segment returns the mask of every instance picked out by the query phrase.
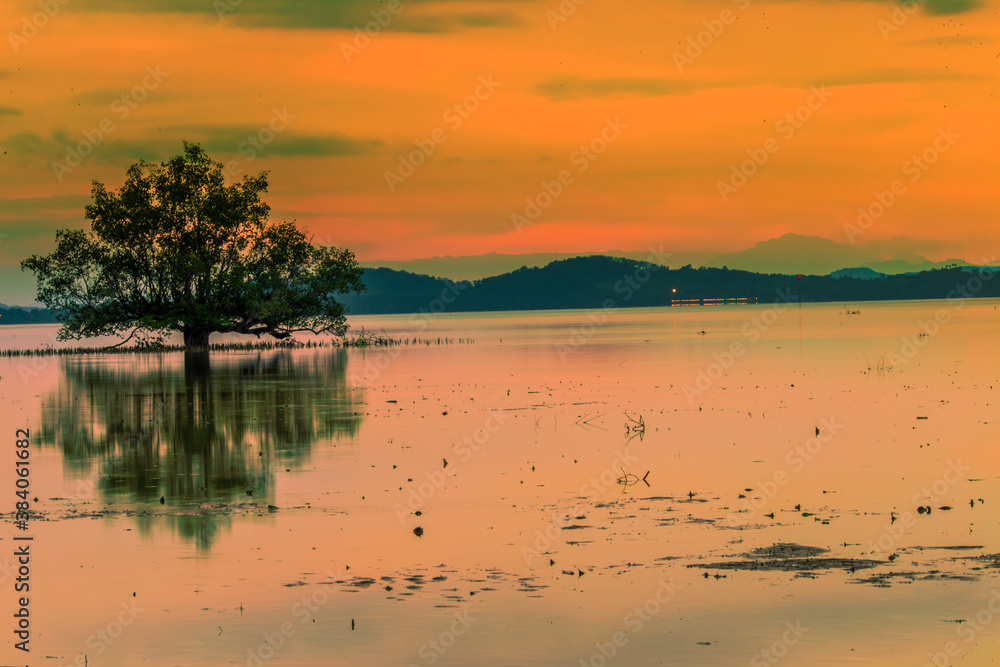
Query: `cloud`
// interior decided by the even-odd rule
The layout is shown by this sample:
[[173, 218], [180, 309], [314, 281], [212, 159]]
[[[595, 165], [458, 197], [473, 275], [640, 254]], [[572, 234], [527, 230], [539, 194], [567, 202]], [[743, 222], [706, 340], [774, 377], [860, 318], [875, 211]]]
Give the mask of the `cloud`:
[[[299, 134], [289, 131], [275, 134], [273, 141], [263, 146], [263, 150], [258, 152], [262, 155], [299, 156], [341, 156], [361, 154], [373, 152], [384, 145], [383, 140], [376, 138], [356, 138], [340, 133], [314, 134]], [[210, 153], [238, 153], [241, 149], [248, 150], [251, 145], [251, 140], [257, 138], [263, 126], [249, 124], [229, 125], [191, 126], [170, 129], [171, 136], [182, 136], [199, 143]]]
[[[149, 160], [157, 159], [159, 153], [157, 148], [165, 144], [166, 140], [151, 140], [135, 141], [121, 138], [116, 140], [113, 136], [95, 145], [88, 159], [104, 164], [119, 164], [124, 161]], [[71, 135], [65, 130], [60, 128], [52, 132], [51, 139], [46, 140], [36, 135], [32, 136], [31, 146], [42, 149], [38, 155], [56, 160], [63, 160], [70, 147], [74, 147], [84, 140], [82, 134]]]
[[4, 141], [6, 147], [13, 155], [51, 157], [52, 142], [35, 133], [22, 132], [14, 134]]
[[540, 82], [533, 87], [533, 92], [554, 100], [568, 100], [590, 98], [636, 96], [665, 96], [690, 94], [718, 86], [707, 82], [697, 82], [666, 77], [605, 77], [599, 78], [561, 77]]
[[993, 36], [982, 33], [972, 33], [974, 34], [954, 35], [940, 35], [933, 37], [911, 40], [910, 43], [915, 44], [939, 46], [949, 44], [972, 45], [970, 46], [989, 44], [993, 44], [997, 41]]
[[885, 83], [924, 82], [957, 81], [981, 81], [984, 77], [968, 75], [955, 70], [946, 70], [890, 68], [886, 69], [867, 70], [849, 73], [834, 77], [830, 77], [822, 82], [826, 85], [833, 86], [862, 85]]
[[[984, 5], [983, 0], [902, 0], [901, 5], [908, 6], [917, 5], [922, 6], [927, 14], [934, 15], [946, 15], [957, 14], [975, 10]], [[892, 6], [897, 4], [896, 0], [889, 2], [882, 0], [865, 0], [868, 1], [877, 1]]]
[[354, 139], [345, 135], [333, 134], [331, 135], [319, 135], [291, 137], [280, 143], [276, 143], [267, 149], [274, 155], [291, 156], [339, 156], [369, 153], [383, 146], [385, 142], [380, 139]]
[[12, 107], [0, 105], [0, 115], [22, 115], [23, 112], [19, 109]]
[[928, 14], [935, 15], [945, 15], [956, 14], [974, 10], [983, 5], [979, 0], [926, 0], [925, 9]]
[[[74, 7], [80, 11], [97, 11], [139, 14], [166, 13], [200, 14], [215, 20], [221, 19], [236, 25], [255, 28], [322, 29], [347, 29], [362, 28], [369, 22], [378, 21], [380, 30], [400, 32], [425, 33], [451, 32], [470, 28], [518, 26], [523, 22], [517, 15], [505, 10], [469, 10], [467, 0], [437, 0], [436, 5], [462, 4], [462, 11], [447, 10], [430, 13], [415, 0], [396, 0], [396, 14], [389, 11], [390, 1], [367, 0], [185, 0], [95, 0]], [[481, 6], [525, 2], [532, 0], [494, 0], [477, 3]]]
[[68, 212], [82, 213], [84, 206], [91, 200], [88, 196], [77, 194], [68, 194], [43, 197], [11, 198], [0, 198], [0, 219], [10, 219], [18, 216], [29, 217], [36, 219], [44, 215], [53, 213], [64, 214]]
[[[76, 93], [72, 98], [77, 103], [89, 107], [106, 108], [115, 113], [121, 113], [115, 109], [120, 109], [123, 104], [130, 102], [129, 94], [142, 79], [137, 79], [136, 81], [117, 89], [102, 87]], [[156, 90], [156, 97], [158, 102], [166, 101], [179, 98], [175, 92]], [[145, 73], [140, 71], [139, 76]]]
[[818, 77], [813, 81], [778, 77], [768, 74], [754, 80], [747, 78], [737, 82], [682, 79], [667, 77], [603, 77], [599, 78], [563, 77], [541, 81], [532, 87], [532, 92], [555, 101], [561, 101], [594, 98], [639, 96], [644, 97], [657, 97], [687, 95], [707, 90], [741, 88], [759, 86], [772, 86], [782, 88], [807, 88], [823, 85], [828, 87], [893, 83], [949, 81], [982, 81], [983, 77], [969, 75], [953, 70], [909, 69], [898, 68], [865, 70]]
[[504, 11], [488, 12], [440, 13], [405, 16], [401, 14], [396, 27], [399, 31], [419, 33], [445, 33], [456, 32], [468, 28], [513, 27], [525, 24], [524, 20], [512, 12]]
[[[181, 138], [200, 145], [218, 161], [217, 155], [236, 155], [242, 152], [248, 153], [253, 149], [255, 156], [345, 156], [372, 152], [382, 147], [385, 143], [379, 138], [356, 138], [340, 133], [314, 134], [298, 134], [291, 131], [276, 133], [271, 141], [265, 144], [257, 138], [263, 126], [248, 124], [232, 125], [184, 126], [164, 128], [166, 136], [178, 139], [167, 138], [134, 140], [111, 136], [95, 147], [90, 159], [102, 164], [123, 164], [139, 160], [154, 161], [163, 160], [181, 152]], [[63, 129], [57, 129], [47, 138], [37, 133], [17, 133], [6, 141], [7, 148], [16, 156], [36, 156], [49, 160], [62, 160], [67, 152], [67, 147], [73, 147], [81, 140], [81, 136], [74, 137]], [[250, 144], [252, 139], [258, 142], [259, 149]]]

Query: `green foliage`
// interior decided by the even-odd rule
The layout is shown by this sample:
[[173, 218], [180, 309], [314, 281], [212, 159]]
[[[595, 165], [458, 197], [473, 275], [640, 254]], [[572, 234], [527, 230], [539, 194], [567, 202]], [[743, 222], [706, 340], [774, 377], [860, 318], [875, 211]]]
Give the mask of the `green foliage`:
[[211, 160], [199, 145], [184, 143], [184, 153], [158, 165], [142, 161], [128, 168], [126, 181], [116, 194], [95, 180], [92, 192], [93, 203], [86, 207], [86, 218], [92, 222], [92, 231], [62, 230], [56, 233], [57, 246], [53, 254], [26, 258], [21, 265], [37, 274], [37, 299], [61, 315], [60, 340], [140, 332], [161, 335], [172, 330], [183, 332], [185, 345], [205, 346], [211, 332], [236, 332], [283, 339], [298, 331], [343, 335], [347, 329], [345, 308], [334, 295], [363, 290], [362, 272], [350, 250], [339, 248], [315, 247], [293, 222], [268, 222], [269, 207], [259, 197], [267, 188], [267, 172], [226, 186], [221, 164]]
[[940, 269], [910, 274], [886, 275], [872, 281], [862, 278], [803, 275], [800, 281], [795, 275], [753, 273], [734, 269], [691, 268], [668, 269], [629, 259], [598, 256], [565, 259], [537, 268], [522, 268], [505, 274], [468, 282], [457, 282], [382, 268], [366, 269], [363, 276], [367, 289], [365, 295], [346, 295], [343, 299], [355, 314], [396, 313], [418, 313], [409, 320], [414, 328], [426, 329], [428, 322], [447, 312], [502, 311], [552, 309], [604, 309], [669, 306], [677, 300], [724, 298], [743, 298], [767, 305], [782, 300], [844, 304], [875, 300], [958, 298], [973, 278], [982, 283], [979, 290], [969, 296], [1000, 297], [1000, 273], [998, 267]]

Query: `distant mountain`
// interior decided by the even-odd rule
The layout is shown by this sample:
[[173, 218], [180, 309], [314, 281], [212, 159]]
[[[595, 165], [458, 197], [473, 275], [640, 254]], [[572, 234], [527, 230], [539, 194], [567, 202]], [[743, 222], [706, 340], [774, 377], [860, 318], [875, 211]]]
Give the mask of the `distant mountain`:
[[[694, 267], [728, 268], [761, 273], [827, 275], [845, 268], [866, 268], [884, 274], [909, 273], [956, 265], [969, 265], [963, 260], [931, 261], [909, 249], [914, 243], [906, 238], [882, 240], [876, 243], [852, 245], [818, 237], [789, 233], [780, 237], [760, 242], [751, 248], [721, 255], [703, 252], [673, 253], [666, 264], [672, 268], [690, 264]], [[530, 268], [543, 267], [554, 261], [589, 256], [589, 253], [546, 253], [512, 254], [491, 253], [483, 255], [448, 256], [406, 261], [381, 261], [361, 262], [364, 267], [394, 269], [455, 280], [476, 280], [513, 271], [523, 266]], [[599, 253], [603, 255], [642, 261], [648, 259], [649, 252], [616, 250]], [[663, 244], [664, 252], [670, 252], [669, 244]]]
[[[438, 277], [459, 281], [465, 280], [470, 281], [507, 273], [522, 267], [532, 268], [543, 267], [555, 261], [593, 255], [595, 253], [538, 253], [516, 254], [489, 253], [481, 255], [455, 256], [445, 256], [405, 261], [382, 261], [360, 262], [366, 268], [385, 268]], [[683, 253], [670, 256], [669, 266], [679, 266], [685, 264], [700, 265], [712, 256], [707, 253]], [[647, 251], [630, 251], [615, 250], [599, 253], [604, 256], [625, 258], [642, 261], [650, 259], [651, 253]]]
[[942, 268], [947, 268], [965, 266], [970, 266], [970, 264], [964, 260], [958, 259], [950, 259], [937, 262], [926, 260], [916, 263], [907, 263], [901, 260], [881, 261], [875, 261], [867, 263], [865, 267], [881, 273], [894, 274], [924, 271]]
[[53, 312], [42, 308], [32, 308], [10, 307], [0, 305], [0, 325], [7, 324], [30, 324], [53, 323], [57, 322]]
[[[369, 313], [411, 313], [428, 312], [436, 298], [440, 300], [443, 308], [447, 305], [444, 300], [453, 301], [455, 290], [451, 288], [456, 284], [450, 280], [386, 268], [369, 268], [364, 271], [363, 281], [366, 287], [365, 293], [361, 295], [352, 294], [339, 296], [338, 300], [348, 305], [354, 314]], [[470, 283], [462, 283], [462, 290]]]
[[[954, 295], [957, 287], [969, 284], [974, 267], [955, 267], [893, 275], [880, 275], [862, 267], [823, 276], [755, 273], [741, 270], [683, 266], [671, 269], [644, 261], [603, 256], [587, 256], [559, 260], [542, 267], [522, 267], [508, 273], [472, 281], [456, 281], [385, 268], [365, 269], [363, 279], [368, 289], [365, 293], [338, 296], [354, 315], [395, 313], [393, 314], [559, 309], [615, 310], [619, 308], [682, 305], [713, 305], [722, 300], [767, 304], [783, 300], [789, 301], [854, 303], [867, 300], [938, 299]], [[56, 321], [48, 310], [0, 309], [0, 324]], [[975, 297], [1000, 297], [1000, 279], [980, 279], [981, 286]]]
[[709, 261], [705, 266], [720, 267], [767, 273], [826, 275], [848, 267], [867, 268], [881, 273], [894, 274], [928, 270], [954, 264], [966, 265], [965, 260], [949, 260], [945, 262], [933, 262], [920, 255], [898, 248], [894, 249], [884, 243], [873, 245], [839, 243], [825, 238], [788, 233], [778, 238], [760, 242], [752, 248], [720, 256]]
[[44, 310], [45, 307], [42, 305], [29, 305], [25, 306], [17, 305], [11, 305], [3, 303], [0, 303], [0, 309], [9, 309], [14, 308], [23, 310], [28, 311], [40, 310]]
[[885, 277], [886, 274], [874, 271], [870, 268], [847, 268], [832, 272], [829, 277], [836, 278], [853, 278], [865, 280], [873, 280]]
[[[778, 294], [786, 294], [791, 301], [824, 302], [852, 302], [878, 300], [946, 298], [969, 280], [968, 268], [960, 267], [886, 276], [876, 280], [847, 275], [842, 277], [804, 275], [800, 280], [794, 275], [777, 273], [767, 274], [727, 269], [682, 267], [670, 269], [634, 260], [601, 256], [590, 256], [560, 260], [541, 267], [523, 267], [509, 273], [473, 281], [452, 281], [383, 268], [366, 270], [363, 279], [369, 286], [368, 294], [342, 296], [353, 314], [453, 312], [557, 309], [589, 309], [664, 306], [682, 301], [705, 304], [706, 300], [743, 299], [753, 303], [774, 303]], [[976, 296], [1000, 297], [1000, 280], [987, 280]], [[863, 268], [861, 274], [871, 277]]]
[[[935, 269], [969, 265], [964, 260], [930, 261], [913, 250], [921, 246], [915, 241], [902, 237], [852, 245], [818, 237], [790, 233], [757, 244], [752, 248], [722, 255], [700, 252], [670, 253], [669, 243], [662, 244], [662, 253], [669, 256], [662, 263], [674, 269], [685, 266], [733, 269], [753, 273], [792, 275], [801, 274], [823, 276], [835, 273], [839, 276], [866, 277], [859, 273], [841, 274], [844, 269], [856, 272], [863, 269], [882, 274], [898, 275]], [[430, 283], [426, 280], [477, 281], [515, 272], [521, 268], [546, 268], [554, 262], [591, 257], [586, 253], [546, 253], [512, 254], [490, 253], [482, 255], [436, 257], [406, 261], [378, 261], [362, 262], [362, 266], [368, 269], [369, 293], [365, 298], [366, 308], [385, 308], [376, 312], [398, 312], [427, 303], [426, 290], [430, 285], [442, 290], [445, 283]], [[21, 272], [19, 267], [0, 266], [1, 298], [16, 303], [33, 303], [35, 294], [35, 281], [30, 272]], [[651, 260], [651, 252], [617, 250], [601, 255], [638, 262]], [[404, 280], [379, 273], [375, 269], [407, 273], [415, 278]], [[400, 293], [403, 287], [412, 291]]]

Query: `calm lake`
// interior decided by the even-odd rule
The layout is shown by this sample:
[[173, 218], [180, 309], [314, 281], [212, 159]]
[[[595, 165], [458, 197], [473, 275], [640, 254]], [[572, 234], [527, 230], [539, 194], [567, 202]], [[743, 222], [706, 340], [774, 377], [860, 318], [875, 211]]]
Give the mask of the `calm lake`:
[[[214, 353], [208, 362], [177, 353], [0, 359], [0, 387], [8, 462], [0, 479], [6, 518], [0, 569], [5, 637], [1, 664], [169, 666], [472, 665], [987, 665], [1000, 658], [1000, 313], [998, 300], [969, 300], [496, 313], [353, 318], [352, 327], [432, 341], [390, 348]], [[29, 428], [31, 517], [26, 531], [15, 528], [15, 433]], [[0, 327], [0, 348], [29, 348], [49, 342], [55, 326]], [[30, 597], [30, 655], [14, 649], [19, 596]], [[30, 543], [30, 593], [15, 593], [17, 547]]]

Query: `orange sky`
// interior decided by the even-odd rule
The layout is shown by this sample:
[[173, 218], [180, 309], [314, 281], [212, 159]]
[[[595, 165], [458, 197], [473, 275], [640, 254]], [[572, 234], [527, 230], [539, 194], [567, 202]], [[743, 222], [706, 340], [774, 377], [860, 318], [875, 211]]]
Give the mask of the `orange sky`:
[[[668, 250], [734, 251], [789, 231], [849, 242], [848, 226], [898, 179], [904, 190], [855, 242], [905, 236], [930, 245], [929, 258], [959, 257], [976, 262], [998, 246], [997, 69], [1000, 65], [998, 2], [927, 0], [909, 16], [894, 3], [878, 1], [741, 0], [737, 2], [604, 0], [387, 1], [145, 0], [6, 2], [0, 8], [5, 37], [0, 62], [1, 224], [0, 265], [15, 265], [27, 255], [52, 249], [56, 228], [81, 226], [92, 179], [119, 187], [126, 167], [141, 158], [160, 160], [181, 152], [181, 140], [201, 142], [219, 162], [234, 161], [234, 172], [271, 170], [269, 201], [275, 218], [295, 218], [322, 242], [349, 246], [362, 261], [498, 252], [639, 250], [661, 244]], [[411, 173], [398, 167], [418, 141], [435, 150]], [[354, 38], [375, 11], [391, 19], [367, 43]], [[58, 165], [79, 142], [89, 152], [72, 171]], [[551, 201], [542, 187], [562, 174], [565, 184]], [[729, 178], [753, 153], [762, 164], [747, 163], [745, 183]], [[926, 151], [935, 161], [922, 169], [910, 160]], [[705, 45], [681, 60], [690, 39]], [[601, 154], [579, 152], [592, 141]]]

